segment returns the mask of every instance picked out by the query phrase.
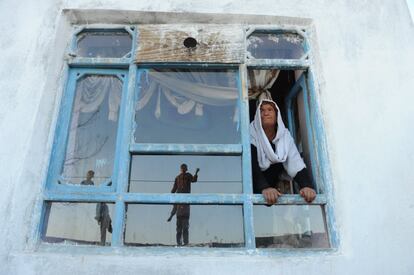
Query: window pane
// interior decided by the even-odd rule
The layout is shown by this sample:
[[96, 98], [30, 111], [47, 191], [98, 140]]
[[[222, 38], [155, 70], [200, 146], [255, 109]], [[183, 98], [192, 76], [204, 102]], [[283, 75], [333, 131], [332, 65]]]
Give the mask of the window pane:
[[43, 241], [54, 243], [61, 243], [59, 242], [82, 244], [91, 244], [110, 245], [111, 241], [112, 225], [112, 220], [114, 208], [114, 204], [110, 203], [70, 203], [54, 202], [47, 205], [46, 228], [43, 237]]
[[63, 168], [63, 182], [75, 183], [85, 185], [89, 185], [110, 184], [110, 178], [112, 173], [118, 121], [118, 116], [122, 90], [122, 82], [115, 76], [91, 75], [81, 78], [77, 85], [75, 100], [73, 108], [65, 160]]
[[304, 49], [303, 44], [304, 40], [301, 36], [297, 34], [265, 33], [254, 33], [247, 39], [247, 49], [254, 58], [259, 59], [300, 59], [304, 53]]
[[299, 91], [293, 103], [294, 112], [296, 139], [296, 143], [299, 151], [305, 162], [308, 169], [309, 175], [313, 178], [314, 175], [312, 174], [313, 170], [311, 169], [311, 165], [310, 146], [308, 138], [309, 125], [307, 125], [306, 120], [304, 96], [302, 88], [300, 88], [300, 93]]
[[[186, 204], [168, 205], [147, 205], [129, 204], [127, 208], [127, 216], [125, 234], [125, 244], [133, 246], [168, 246], [183, 245], [187, 244], [194, 247], [239, 247], [244, 246], [244, 237], [243, 228], [242, 209], [242, 205], [190, 205]], [[170, 216], [172, 211], [176, 211], [169, 223], [167, 220]]]
[[103, 58], [105, 57], [120, 58], [124, 56], [131, 51], [132, 39], [128, 32], [83, 32], [78, 35], [77, 40], [77, 55], [81, 57], [99, 57]]
[[[132, 157], [129, 192], [152, 193], [170, 193], [175, 185], [174, 193], [242, 193], [241, 164], [241, 156], [195, 156], [181, 155], [177, 156], [165, 155], [137, 155]], [[180, 168], [181, 164], [187, 164], [188, 173], [192, 174], [189, 177], [182, 174]], [[196, 179], [194, 176], [197, 168], [200, 169]]]
[[136, 114], [135, 119], [137, 126], [135, 133], [135, 142], [140, 143], [156, 143], [221, 144], [236, 143], [240, 142], [238, 99], [237, 80], [237, 72], [228, 70], [140, 70], [138, 93], [138, 101], [136, 105]]
[[268, 207], [264, 205], [254, 205], [254, 220], [256, 239], [256, 246], [259, 248], [329, 248], [329, 243], [324, 216], [324, 212], [321, 206], [309, 205], [295, 205], [289, 206], [285, 205]]

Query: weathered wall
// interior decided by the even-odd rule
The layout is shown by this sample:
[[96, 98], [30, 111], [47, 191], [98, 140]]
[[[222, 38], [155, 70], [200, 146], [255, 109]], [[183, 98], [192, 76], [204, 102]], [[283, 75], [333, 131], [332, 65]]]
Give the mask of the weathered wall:
[[[0, 112], [0, 180], [2, 188], [0, 195], [0, 274], [111, 274], [115, 273], [142, 274], [335, 274], [412, 274], [414, 267], [411, 252], [413, 246], [414, 204], [412, 197], [414, 193], [414, 148], [412, 141], [414, 134], [414, 109], [411, 105], [413, 98], [414, 74], [412, 67], [414, 60], [414, 28], [404, 0], [368, 1], [302, 1], [263, 0], [259, 2], [222, 0], [217, 2], [183, 0], [173, 1], [111, 1], [107, 0], [37, 1], [19, 1], [5, 0], [0, 2], [0, 85], [1, 89]], [[63, 58], [69, 32], [68, 25], [61, 13], [63, 8], [222, 13], [239, 13], [312, 18], [316, 30], [319, 56], [318, 81], [334, 181], [336, 218], [341, 242], [338, 252], [327, 254], [264, 257], [256, 256], [234, 256], [226, 257], [206, 256], [142, 255], [131, 252], [116, 255], [99, 253], [94, 250], [74, 250], [70, 252], [32, 252], [28, 238], [38, 218], [40, 196], [51, 146], [51, 141], [59, 102], [65, 77]]]

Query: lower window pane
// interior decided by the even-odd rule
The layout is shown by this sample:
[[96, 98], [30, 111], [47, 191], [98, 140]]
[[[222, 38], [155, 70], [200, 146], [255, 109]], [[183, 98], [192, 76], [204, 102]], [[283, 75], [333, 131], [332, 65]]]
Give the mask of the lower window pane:
[[45, 230], [43, 234], [43, 241], [54, 243], [59, 243], [63, 242], [68, 243], [87, 244], [110, 245], [111, 241], [112, 226], [112, 222], [114, 207], [114, 203], [80, 203], [52, 202], [54, 203], [49, 203], [46, 209]]
[[259, 248], [329, 248], [329, 243], [324, 216], [323, 208], [318, 205], [287, 205], [273, 206], [269, 207], [264, 205], [254, 205], [254, 220], [256, 239], [256, 246]]
[[209, 205], [167, 204], [129, 204], [127, 207], [127, 216], [125, 232], [125, 244], [132, 246], [178, 246], [185, 245], [195, 247], [244, 247], [244, 241], [242, 205]]

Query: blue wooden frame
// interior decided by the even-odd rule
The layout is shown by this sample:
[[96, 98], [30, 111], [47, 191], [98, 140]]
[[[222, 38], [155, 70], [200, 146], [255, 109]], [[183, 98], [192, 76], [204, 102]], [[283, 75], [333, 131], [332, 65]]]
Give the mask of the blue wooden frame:
[[[243, 205], [245, 248], [233, 249], [191, 248], [179, 249], [180, 253], [199, 251], [228, 251], [232, 253], [241, 251], [262, 255], [284, 255], [288, 253], [314, 253], [318, 251], [327, 252], [333, 249], [295, 249], [291, 250], [267, 249], [256, 249], [254, 232], [253, 205], [266, 204], [262, 195], [253, 194], [251, 168], [251, 154], [250, 150], [247, 69], [299, 69], [308, 70], [307, 78], [302, 78], [294, 85], [306, 91], [312, 109], [306, 109], [307, 123], [312, 126], [310, 134], [316, 148], [312, 158], [316, 156], [317, 166], [325, 168], [318, 175], [318, 180], [322, 181], [323, 191], [311, 204], [325, 206], [327, 215], [328, 230], [331, 247], [335, 249], [340, 244], [335, 225], [332, 187], [326, 143], [321, 114], [316, 96], [314, 76], [311, 66], [312, 53], [305, 30], [273, 28], [265, 27], [255, 27], [255, 32], [275, 32], [298, 33], [304, 37], [305, 41], [304, 45], [307, 57], [300, 60], [290, 60], [246, 59], [244, 64], [175, 63], [133, 64], [133, 55], [121, 58], [88, 58], [71, 56], [68, 60], [69, 74], [67, 87], [62, 100], [43, 198], [42, 217], [38, 227], [37, 236], [45, 230], [50, 202], [102, 202], [115, 203], [115, 213], [113, 221], [112, 247], [122, 247], [125, 224], [126, 204], [164, 204], [169, 203], [222, 204]], [[237, 144], [142, 144], [134, 143], [133, 132], [136, 127], [134, 117], [134, 103], [137, 99], [137, 87], [140, 69], [153, 68], [161, 68], [234, 69], [238, 71], [237, 83], [239, 95], [241, 142]], [[125, 74], [117, 135], [112, 186], [93, 187], [63, 186], [55, 184], [59, 170], [59, 165], [64, 157], [67, 141], [69, 120], [75, 93], [77, 74], [94, 73], [113, 75]], [[153, 194], [127, 193], [131, 158], [132, 154], [164, 154], [237, 155], [242, 157], [242, 176], [243, 194]], [[308, 205], [299, 195], [284, 195], [278, 199], [277, 205]], [[124, 27], [133, 36], [131, 53], [135, 53], [139, 32], [133, 27]], [[159, 253], [171, 251], [177, 254], [177, 248], [146, 248], [143, 250]], [[76, 35], [83, 31], [96, 31], [100, 29], [94, 28], [81, 28], [76, 31], [71, 47], [73, 52], [76, 46]], [[124, 28], [116, 27], [102, 31], [116, 31]], [[66, 136], [64, 143], [59, 139]], [[293, 127], [290, 121], [289, 128]], [[109, 248], [96, 248], [101, 250]], [[144, 249], [134, 248], [139, 251]]]
[[130, 60], [134, 52], [134, 48], [135, 46], [134, 42], [136, 33], [135, 32], [135, 26], [115, 26], [111, 28], [86, 27], [81, 27], [77, 28], [73, 35], [73, 38], [70, 45], [70, 56], [75, 57], [78, 55], [76, 53], [78, 41], [78, 36], [82, 33], [109, 33], [124, 32], [130, 35], [132, 44], [131, 47], [131, 51], [126, 54], [120, 58], [96, 58], [80, 57], [79, 56], [80, 60], [89, 59], [102, 60], [101, 64], [102, 63], [107, 63], [111, 60], [118, 60], [114, 62], [125, 61]]
[[[123, 89], [122, 94], [124, 98], [126, 92], [126, 88], [128, 81], [127, 71], [119, 69], [97, 69], [73, 68], [70, 72], [66, 92], [63, 96], [61, 110], [57, 124], [56, 134], [53, 145], [53, 149], [48, 172], [47, 189], [63, 192], [79, 191], [86, 192], [95, 192], [99, 189], [99, 192], [111, 192], [115, 187], [113, 183], [112, 186], [108, 186], [109, 182], [102, 184], [99, 186], [83, 186], [72, 184], [68, 184], [60, 175], [66, 154], [67, 145], [69, 136], [69, 129], [71, 120], [72, 108], [76, 94], [76, 83], [82, 78], [88, 75], [100, 75], [115, 76], [123, 82]], [[123, 115], [121, 108], [120, 117], [120, 122], [118, 125], [117, 136], [119, 136], [122, 128], [122, 119]], [[115, 157], [113, 171], [112, 182], [116, 181], [116, 170], [117, 157]], [[117, 140], [115, 152], [117, 152], [119, 145]]]
[[[317, 197], [313, 203], [325, 206], [326, 218], [328, 232], [331, 250], [336, 250], [339, 246], [340, 242], [336, 226], [334, 213], [333, 188], [326, 138], [321, 111], [316, 90], [315, 73], [312, 66], [314, 58], [306, 29], [290, 28], [274, 28], [267, 26], [256, 26], [255, 28], [251, 28], [246, 31], [246, 39], [252, 32], [267, 33], [296, 33], [301, 35], [304, 39], [304, 46], [305, 54], [304, 58], [298, 60], [282, 59], [262, 59], [246, 58], [247, 68], [256, 69], [304, 70], [305, 71], [301, 78], [297, 81], [288, 96], [286, 104], [288, 107], [288, 122], [290, 131], [294, 136], [294, 122], [292, 112], [291, 103], [297, 92], [302, 88], [304, 98], [306, 122], [309, 127], [307, 132], [308, 138], [312, 152], [310, 153], [311, 157], [312, 167], [316, 180], [315, 184], [322, 192], [322, 194], [317, 194]], [[298, 204], [300, 199], [296, 199], [292, 204]]]
[[307, 131], [307, 136], [310, 153], [310, 157], [312, 174], [314, 175], [313, 183], [316, 188], [316, 190], [320, 190], [318, 182], [314, 180], [315, 178], [319, 178], [321, 173], [320, 172], [321, 166], [318, 165], [316, 159], [316, 151], [314, 147], [315, 146], [316, 138], [313, 131], [314, 126], [310, 118], [310, 109], [308, 97], [309, 94], [305, 78], [306, 74], [304, 73], [297, 81], [287, 96], [285, 100], [285, 105], [287, 109], [288, 125], [289, 130], [291, 134], [295, 140], [297, 139], [296, 134], [296, 127], [294, 119], [294, 111], [293, 107], [294, 101], [297, 97], [301, 90], [304, 103], [305, 111], [305, 119], [308, 126]]

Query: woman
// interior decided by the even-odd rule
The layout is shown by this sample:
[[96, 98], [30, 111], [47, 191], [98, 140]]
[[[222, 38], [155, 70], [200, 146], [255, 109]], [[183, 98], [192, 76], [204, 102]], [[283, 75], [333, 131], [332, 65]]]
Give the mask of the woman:
[[254, 120], [250, 125], [250, 132], [252, 156], [253, 185], [255, 193], [262, 193], [268, 205], [276, 203], [279, 196], [282, 195], [276, 188], [279, 179], [284, 171], [300, 185], [300, 195], [308, 202], [312, 202], [316, 196], [311, 180], [310, 180], [304, 163], [289, 132], [285, 127], [281, 117], [279, 109], [275, 102], [271, 100], [262, 100], [257, 108]]

